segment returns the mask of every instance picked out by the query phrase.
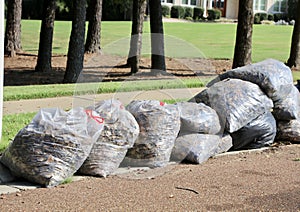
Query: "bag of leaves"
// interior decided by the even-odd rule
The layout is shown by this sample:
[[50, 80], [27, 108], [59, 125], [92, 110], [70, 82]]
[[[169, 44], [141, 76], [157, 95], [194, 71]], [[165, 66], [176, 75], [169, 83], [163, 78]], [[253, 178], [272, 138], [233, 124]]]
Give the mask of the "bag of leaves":
[[167, 165], [169, 161], [172, 149], [180, 128], [180, 119], [178, 107], [175, 105], [170, 105], [154, 100], [134, 100], [125, 108], [132, 113], [137, 121], [140, 127], [140, 133], [133, 147], [134, 148], [129, 149], [123, 163], [124, 166], [140, 166], [159, 167]]
[[272, 100], [265, 95], [257, 85], [250, 82], [245, 81], [237, 79], [226, 79], [215, 84], [196, 95], [191, 101], [201, 102], [209, 106], [215, 110], [219, 116], [221, 126], [225, 126], [225, 130], [230, 133], [232, 133], [238, 130], [260, 115], [266, 112], [271, 110], [273, 106]]
[[231, 134], [232, 139], [233, 141], [233, 145], [232, 150], [249, 149], [259, 148], [271, 145], [274, 141], [276, 134], [276, 121], [273, 116], [271, 112], [266, 112], [255, 119], [239, 130]]
[[277, 121], [278, 120], [283, 120], [288, 121], [293, 119], [297, 119], [300, 111], [300, 95], [298, 89], [294, 86], [293, 86], [290, 93], [287, 95], [285, 99], [275, 102], [274, 105], [273, 114]]
[[178, 162], [185, 161], [193, 163], [198, 164], [205, 162], [209, 158], [214, 155], [215, 155], [217, 149], [220, 142], [220, 137], [216, 135], [201, 134], [195, 133], [193, 134], [189, 134], [181, 135], [176, 139], [175, 144], [173, 148], [171, 156], [171, 160], [174, 161]]
[[219, 118], [215, 110], [214, 110], [208, 106], [202, 103], [196, 104], [198, 103], [188, 102], [180, 102], [175, 104], [179, 107], [180, 114], [181, 126], [180, 131], [181, 133], [185, 133], [189, 132], [193, 133], [214, 134], [218, 134], [221, 129], [220, 123], [219, 122]]
[[47, 187], [55, 186], [61, 183], [62, 181], [71, 176], [79, 169], [88, 156], [94, 143], [98, 138], [103, 128], [103, 124], [97, 118], [89, 116], [83, 108], [76, 108], [67, 112], [57, 108], [51, 108], [49, 109], [41, 109], [29, 124], [21, 130], [15, 137], [13, 141], [4, 152], [1, 158], [1, 162], [10, 169], [15, 176], [24, 178], [31, 182], [40, 184]]
[[126, 110], [120, 101], [111, 99], [98, 102], [94, 106], [88, 107], [88, 110], [95, 111], [104, 119], [104, 127], [98, 139], [94, 145], [89, 156], [79, 170], [80, 173], [89, 175], [106, 177], [108, 175], [113, 173], [117, 169], [124, 158], [127, 152], [128, 148], [132, 147], [139, 133], [139, 128], [138, 124], [132, 114]]
[[300, 119], [293, 119], [295, 120], [285, 121], [278, 121], [277, 126], [277, 131], [276, 140], [282, 141], [286, 141], [299, 143], [300, 141]]
[[210, 82], [207, 86], [209, 87], [216, 83], [216, 82], [221, 81], [228, 78], [234, 78], [239, 79], [257, 84], [267, 95], [270, 98], [275, 102], [279, 100], [283, 100], [290, 92], [293, 85], [293, 80], [292, 73], [289, 67], [283, 63], [279, 61], [272, 59], [266, 59], [266, 60], [253, 64], [248, 65], [231, 70], [224, 73], [220, 75], [215, 79]]
[[0, 184], [3, 184], [15, 181], [16, 180], [14, 176], [12, 175], [10, 170], [5, 166], [1, 163], [0, 164]]
[[233, 145], [232, 141], [232, 137], [229, 135], [231, 134], [225, 133], [222, 137], [215, 152], [215, 154], [220, 154], [226, 152], [231, 149], [231, 148]]

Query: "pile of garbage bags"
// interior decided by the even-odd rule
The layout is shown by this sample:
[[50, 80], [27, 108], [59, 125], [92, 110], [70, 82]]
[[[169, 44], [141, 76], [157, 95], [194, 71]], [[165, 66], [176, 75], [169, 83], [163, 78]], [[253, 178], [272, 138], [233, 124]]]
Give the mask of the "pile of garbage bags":
[[210, 82], [205, 89], [187, 102], [179, 102], [175, 104], [167, 104], [154, 100], [134, 100], [124, 107], [120, 101], [114, 99], [101, 101], [86, 108], [76, 108], [66, 112], [58, 108], [46, 109], [41, 109], [27, 126], [20, 130], [1, 157], [0, 162], [10, 169], [12, 174], [47, 187], [56, 186], [75, 173], [105, 177], [113, 173], [119, 166], [137, 166], [160, 167], [166, 166], [170, 161], [201, 164], [213, 156], [231, 150], [258, 148], [271, 145], [276, 139], [285, 141], [300, 142], [300, 98], [298, 90], [293, 84], [291, 70], [281, 62], [270, 59], [261, 62], [228, 71]]

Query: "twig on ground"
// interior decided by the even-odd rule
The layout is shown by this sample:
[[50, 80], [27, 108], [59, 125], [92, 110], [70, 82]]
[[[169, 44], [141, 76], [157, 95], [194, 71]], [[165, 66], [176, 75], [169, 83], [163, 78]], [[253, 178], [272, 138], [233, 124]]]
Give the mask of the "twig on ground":
[[174, 188], [178, 189], [190, 191], [196, 194], [198, 194], [200, 193], [195, 190], [190, 188], [186, 188], [177, 186]]

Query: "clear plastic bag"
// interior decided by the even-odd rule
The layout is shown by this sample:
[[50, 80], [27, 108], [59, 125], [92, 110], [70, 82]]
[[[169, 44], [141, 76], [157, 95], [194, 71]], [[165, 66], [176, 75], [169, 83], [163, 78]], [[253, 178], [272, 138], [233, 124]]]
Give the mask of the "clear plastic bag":
[[184, 160], [193, 163], [199, 164], [204, 162], [210, 158], [212, 156], [216, 154], [216, 151], [221, 141], [219, 136], [215, 135], [201, 134], [195, 133], [193, 134], [189, 134], [181, 135], [176, 139], [174, 147], [172, 151], [171, 158], [172, 161], [180, 162]]
[[139, 134], [139, 128], [138, 124], [132, 114], [125, 109], [120, 101], [111, 99], [98, 102], [95, 106], [89, 107], [88, 109], [95, 111], [104, 119], [104, 128], [96, 143], [95, 143], [89, 156], [80, 169], [79, 172], [85, 174], [97, 176], [101, 176], [105, 177], [110, 174], [111, 174], [118, 168], [125, 156], [127, 152], [128, 148], [132, 147]]
[[272, 59], [266, 59], [266, 60], [253, 64], [248, 65], [241, 67], [228, 71], [223, 74], [219, 75], [216, 79], [212, 80], [207, 86], [209, 87], [219, 81], [229, 78], [234, 78], [243, 80], [251, 82], [258, 85], [267, 95], [270, 98], [275, 102], [279, 100], [283, 100], [290, 92], [293, 85], [293, 78], [292, 73], [289, 67], [288, 67], [283, 63], [279, 61]]
[[237, 79], [227, 79], [222, 81], [218, 82], [196, 95], [191, 101], [195, 101], [198, 103], [202, 102], [208, 105], [212, 108], [218, 113], [221, 125], [221, 126], [225, 126], [225, 130], [230, 133], [232, 133], [238, 130], [260, 115], [266, 112], [271, 110], [273, 106], [272, 100], [265, 95], [257, 85], [250, 82], [245, 81]]
[[133, 147], [134, 148], [129, 149], [125, 158], [123, 162], [123, 166], [140, 166], [159, 167], [167, 165], [169, 161], [172, 149], [180, 128], [180, 119], [178, 107], [174, 105], [170, 105], [154, 100], [134, 100], [126, 107], [135, 117], [140, 127], [140, 133]]
[[274, 141], [276, 134], [276, 121], [271, 112], [266, 112], [250, 122], [250, 123], [245, 126], [236, 132], [232, 133], [231, 136], [233, 141], [233, 145], [232, 149], [234, 150], [247, 149], [255, 148], [259, 148], [271, 145]]
[[278, 121], [277, 126], [277, 131], [276, 140], [283, 141], [288, 141], [293, 142], [300, 143], [300, 119], [293, 119], [295, 120], [285, 121]]
[[300, 112], [300, 95], [298, 89], [294, 86], [292, 86], [291, 92], [287, 95], [285, 99], [275, 102], [274, 105], [273, 114], [277, 121], [278, 120], [284, 120], [286, 121], [299, 118], [298, 117], [298, 113]]
[[57, 108], [41, 109], [31, 122], [17, 134], [13, 141], [4, 152], [1, 158], [1, 162], [9, 168], [15, 176], [24, 178], [32, 182], [40, 184], [49, 187], [58, 185], [64, 180], [74, 174], [81, 166], [88, 156], [94, 143], [98, 138], [103, 128], [103, 124], [98, 122], [99, 120], [90, 117], [83, 108], [76, 108], [67, 112]]
[[218, 146], [215, 152], [215, 154], [218, 154], [226, 152], [233, 146], [232, 139], [233, 138], [229, 135], [231, 134], [225, 133], [222, 137]]
[[180, 102], [175, 104], [179, 107], [180, 114], [181, 126], [180, 131], [181, 133], [185, 133], [189, 132], [193, 133], [214, 134], [216, 134], [220, 132], [221, 128], [218, 115], [217, 114], [215, 110], [204, 104], [200, 103], [199, 104], [191, 102]]

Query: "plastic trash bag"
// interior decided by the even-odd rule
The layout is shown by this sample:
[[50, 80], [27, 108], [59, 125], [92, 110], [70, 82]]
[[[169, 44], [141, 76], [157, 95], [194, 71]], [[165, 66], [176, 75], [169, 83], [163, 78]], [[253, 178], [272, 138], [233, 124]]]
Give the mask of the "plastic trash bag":
[[283, 63], [279, 61], [272, 59], [266, 59], [266, 60], [253, 64], [248, 65], [231, 70], [224, 73], [220, 75], [215, 79], [210, 82], [207, 86], [209, 87], [221, 80], [229, 78], [234, 78], [243, 80], [251, 82], [258, 85], [267, 95], [270, 98], [275, 102], [279, 100], [283, 100], [290, 92], [293, 85], [293, 80], [292, 73], [289, 67]]
[[190, 132], [194, 133], [213, 134], [218, 134], [221, 129], [219, 118], [215, 110], [214, 110], [208, 106], [202, 103], [196, 104], [198, 103], [188, 102], [181, 102], [175, 104], [179, 107], [181, 124], [180, 132], [183, 133]]
[[16, 180], [14, 176], [12, 175], [10, 170], [5, 166], [1, 163], [0, 164], [0, 184], [3, 184], [11, 182]]
[[205, 162], [209, 158], [217, 153], [216, 152], [216, 151], [220, 142], [220, 137], [216, 135], [201, 134], [195, 133], [193, 134], [189, 134], [181, 135], [176, 139], [175, 144], [172, 151], [171, 158], [172, 161], [180, 162], [184, 160], [192, 163], [199, 164]]
[[233, 145], [232, 150], [248, 149], [259, 148], [271, 145], [274, 141], [276, 134], [276, 121], [273, 116], [271, 112], [266, 112], [250, 122], [250, 123], [245, 126], [236, 132], [232, 133], [231, 136], [233, 141]]
[[134, 100], [125, 108], [132, 113], [136, 119], [140, 127], [140, 133], [133, 147], [134, 148], [129, 149], [125, 158], [122, 164], [124, 166], [140, 166], [159, 167], [167, 165], [169, 161], [172, 149], [180, 128], [180, 117], [178, 107], [175, 105], [170, 105], [154, 100]]
[[278, 120], [286, 120], [286, 121], [299, 118], [298, 117], [298, 113], [300, 112], [300, 95], [298, 89], [294, 86], [292, 86], [291, 92], [287, 95], [285, 99], [275, 102], [274, 105], [273, 114], [277, 121]]
[[47, 187], [55, 186], [61, 183], [62, 181], [71, 176], [79, 169], [88, 156], [94, 143], [98, 138], [103, 128], [103, 124], [96, 119], [90, 117], [83, 108], [77, 108], [66, 112], [57, 108], [51, 109], [41, 109], [29, 124], [18, 133], [11, 144], [4, 152], [1, 158], [1, 162], [10, 169], [15, 176], [24, 178], [34, 183], [38, 183]]
[[278, 121], [277, 126], [277, 131], [276, 140], [283, 141], [287, 141], [299, 143], [300, 141], [300, 119], [293, 119], [295, 120], [285, 121]]
[[265, 95], [257, 85], [250, 82], [245, 81], [237, 79], [226, 79], [215, 84], [196, 95], [191, 101], [195, 101], [198, 103], [202, 102], [206, 104], [212, 108], [218, 113], [221, 125], [221, 126], [225, 126], [225, 130], [230, 133], [232, 133], [238, 130], [260, 115], [266, 112], [271, 110], [273, 106], [272, 100]]
[[120, 101], [111, 99], [113, 100], [106, 100], [98, 102], [95, 106], [89, 107], [90, 110], [95, 111], [104, 119], [104, 128], [98, 139], [94, 145], [88, 158], [81, 167], [79, 171], [80, 173], [85, 174], [96, 176], [101, 176], [105, 177], [110, 174], [111, 174], [118, 168], [125, 156], [127, 152], [128, 148], [132, 147], [139, 134], [139, 128], [138, 124], [132, 114], [125, 109]]
[[233, 147], [232, 137], [229, 135], [231, 134], [225, 133], [222, 137], [215, 152], [215, 154], [219, 154], [224, 153], [231, 149], [232, 145]]

